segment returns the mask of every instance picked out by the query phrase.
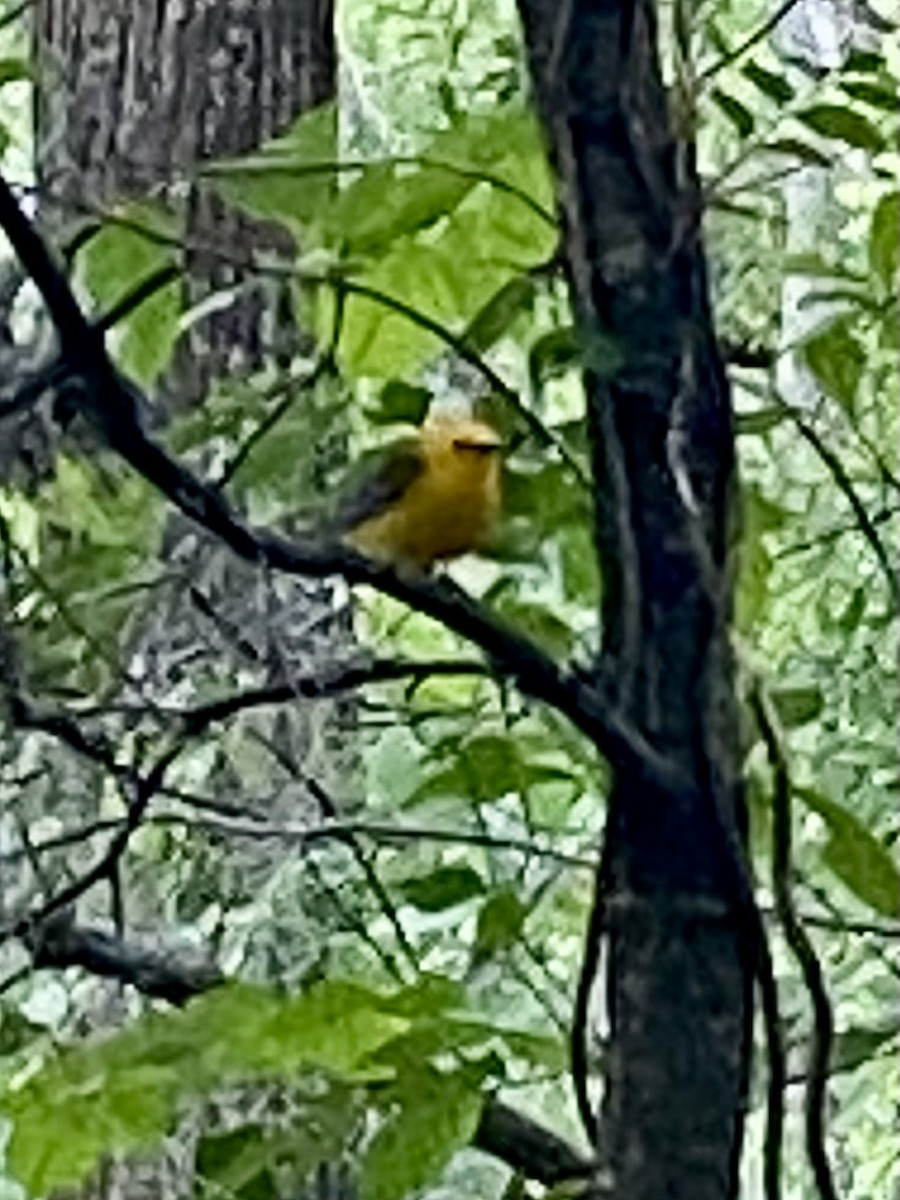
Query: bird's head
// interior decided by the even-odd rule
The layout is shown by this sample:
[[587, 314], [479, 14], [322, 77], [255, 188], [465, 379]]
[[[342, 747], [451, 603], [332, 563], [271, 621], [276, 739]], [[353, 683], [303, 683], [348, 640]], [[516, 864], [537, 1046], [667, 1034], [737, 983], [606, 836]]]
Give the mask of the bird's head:
[[468, 417], [443, 414], [430, 417], [421, 430], [422, 443], [427, 454], [456, 459], [461, 465], [467, 461], [475, 471], [481, 469], [489, 462], [495, 462], [503, 446], [503, 441], [497, 430], [484, 422]]

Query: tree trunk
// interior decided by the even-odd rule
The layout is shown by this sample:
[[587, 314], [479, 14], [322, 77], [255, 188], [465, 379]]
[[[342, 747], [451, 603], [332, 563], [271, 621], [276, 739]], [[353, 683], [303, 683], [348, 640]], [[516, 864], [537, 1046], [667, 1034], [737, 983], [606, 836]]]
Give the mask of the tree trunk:
[[[54, 214], [54, 229], [83, 222], [85, 212], [146, 196], [184, 197], [185, 178], [203, 161], [246, 153], [285, 129], [299, 114], [334, 96], [336, 63], [331, 0], [263, 0], [239, 3], [216, 0], [165, 0], [150, 5], [137, 0], [44, 0], [36, 7], [35, 32], [41, 82], [36, 109], [36, 136], [42, 212]], [[211, 379], [238, 364], [253, 368], [265, 358], [264, 332], [267, 314], [283, 344], [290, 348], [293, 323], [284, 321], [284, 296], [267, 297], [257, 288], [193, 326], [180, 348], [175, 388], [180, 399], [200, 400]], [[269, 244], [277, 248], [284, 239], [228, 209], [209, 191], [191, 184], [187, 190], [188, 302], [243, 281], [240, 259]], [[221, 259], [204, 248], [221, 248], [228, 253]]]
[[[40, 77], [35, 116], [41, 220], [58, 242], [123, 201], [158, 199], [185, 212], [184, 307], [241, 284], [233, 302], [195, 322], [181, 340], [160, 391], [169, 411], [201, 404], [215, 380], [253, 371], [273, 359], [283, 367], [302, 344], [284, 288], [263, 287], [249, 270], [255, 251], [283, 249], [289, 262], [296, 252], [282, 232], [250, 221], [191, 180], [198, 163], [246, 153], [287, 128], [301, 113], [334, 96], [336, 67], [331, 0], [39, 0], [33, 18]], [[181, 580], [159, 586], [132, 625], [132, 641], [120, 651], [126, 666], [139, 655], [148, 693], [165, 698], [188, 662], [198, 681], [255, 668], [261, 682], [292, 677], [340, 656], [350, 632], [337, 612], [332, 581], [278, 578], [236, 560], [221, 544], [175, 515], [169, 522], [160, 554], [169, 576], [187, 573], [203, 597], [200, 609]], [[293, 707], [259, 728], [293, 776], [268, 803], [272, 820], [311, 817], [316, 807], [303, 780], [314, 777], [326, 794], [331, 780], [347, 778], [346, 748], [336, 731], [337, 702]], [[182, 1195], [191, 1192], [196, 1121], [187, 1122], [163, 1155], [150, 1162], [111, 1165], [94, 1195]], [[236, 847], [218, 873], [222, 905], [238, 905], [297, 861], [293, 847]], [[132, 869], [125, 877], [126, 921], [148, 926], [163, 923], [172, 910], [155, 879]], [[310, 949], [286, 936], [274, 916], [271, 929], [250, 948], [274, 976], [290, 981], [308, 965], [301, 956]], [[214, 794], [227, 796], [234, 783], [231, 760], [219, 754], [208, 782]], [[295, 390], [296, 405], [308, 398]], [[260, 974], [261, 961], [247, 967]]]
[[582, 340], [589, 432], [596, 492], [595, 529], [603, 581], [603, 656], [597, 674], [622, 712], [678, 770], [679, 785], [620, 771], [610, 797], [597, 915], [586, 952], [590, 963], [606, 952], [609, 1040], [602, 1105], [593, 1130], [600, 1164], [591, 1195], [628, 1200], [723, 1200], [736, 1194], [752, 1020], [753, 939], [746, 934], [746, 879], [740, 854], [744, 823], [733, 672], [727, 634], [731, 608], [730, 503], [735, 480], [735, 451], [730, 395], [713, 331], [700, 230], [699, 196], [690, 146], [675, 143], [657, 53], [655, 15], [649, 0], [629, 4], [603, 0], [520, 0], [535, 92], [558, 179], [568, 273]]

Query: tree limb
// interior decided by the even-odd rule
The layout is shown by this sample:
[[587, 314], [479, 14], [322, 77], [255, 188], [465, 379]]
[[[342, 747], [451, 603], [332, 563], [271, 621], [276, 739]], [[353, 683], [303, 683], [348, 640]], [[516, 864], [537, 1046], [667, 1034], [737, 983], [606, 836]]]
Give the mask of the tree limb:
[[526, 693], [560, 711], [593, 741], [614, 767], [638, 773], [669, 793], [691, 788], [681, 769], [657, 750], [607, 702], [601, 691], [572, 671], [563, 669], [528, 639], [488, 614], [478, 603], [449, 580], [406, 579], [390, 567], [376, 564], [339, 544], [294, 541], [267, 530], [255, 530], [248, 526], [219, 491], [210, 487], [172, 457], [142, 429], [139, 414], [142, 399], [135, 386], [116, 371], [105, 350], [101, 332], [85, 318], [63, 274], [54, 263], [45, 244], [19, 208], [8, 184], [0, 177], [0, 224], [41, 295], [59, 335], [61, 356], [69, 366], [79, 410], [101, 431], [110, 447], [186, 515], [218, 537], [240, 558], [289, 574], [311, 576], [341, 574], [351, 583], [364, 583], [423, 612], [481, 648]]

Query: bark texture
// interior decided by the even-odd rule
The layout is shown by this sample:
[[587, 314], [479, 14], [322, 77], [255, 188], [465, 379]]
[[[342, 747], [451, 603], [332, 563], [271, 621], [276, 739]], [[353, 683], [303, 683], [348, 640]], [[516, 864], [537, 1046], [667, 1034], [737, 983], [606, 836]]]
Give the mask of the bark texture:
[[[262, 250], [292, 258], [296, 250], [282, 232], [250, 221], [195, 182], [198, 164], [248, 152], [284, 130], [304, 111], [334, 96], [335, 56], [332, 0], [40, 0], [34, 10], [35, 49], [41, 73], [35, 115], [41, 221], [57, 244], [74, 235], [84, 223], [126, 201], [156, 199], [185, 216], [184, 303], [188, 307], [215, 292], [240, 287], [233, 302], [194, 323], [178, 345], [171, 369], [154, 399], [169, 411], [201, 404], [214, 380], [273, 362], [284, 367], [302, 343], [283, 288], [273, 288], [252, 274], [252, 260]], [[131, 622], [120, 650], [126, 667], [140, 660], [147, 694], [165, 698], [187, 673], [196, 687], [251, 670], [263, 684], [340, 657], [351, 637], [345, 613], [337, 613], [333, 580], [274, 579], [261, 567], [237, 562], [222, 543], [173, 516], [158, 553], [172, 582], [161, 582]], [[346, 796], [355, 765], [337, 728], [342, 701], [288, 710], [259, 727], [285, 775], [267, 809], [273, 820], [322, 816], [306, 781], [314, 778], [325, 797], [339, 778]], [[188, 1196], [195, 1186], [193, 1151], [203, 1123], [191, 1117], [158, 1155], [145, 1162], [110, 1162], [87, 1196]], [[224, 907], [238, 909], [248, 894], [292, 889], [299, 905], [301, 867], [294, 849], [237, 848], [219, 860], [210, 877]], [[120, 938], [95, 931], [78, 939], [79, 965], [179, 1003], [183, 997], [184, 973], [168, 973], [159, 953], [137, 955], [123, 976]], [[309, 950], [276, 904], [271, 925], [246, 945], [247, 968], [291, 982], [303, 969]], [[124, 931], [164, 927], [173, 912], [157, 881], [138, 860], [123, 873]], [[217, 755], [208, 783], [215, 795], [247, 804], [243, 781], [226, 753]], [[73, 949], [71, 929], [58, 925], [35, 959], [60, 964]], [[222, 1100], [221, 1125], [248, 1120], [248, 1095], [238, 1105]], [[251, 1097], [262, 1122], [279, 1104], [262, 1088]], [[210, 985], [218, 974], [201, 970], [185, 995]], [[202, 893], [204, 864], [197, 862], [187, 890]], [[106, 916], [96, 889], [79, 907]], [[293, 404], [321, 400], [294, 388]], [[101, 1024], [110, 1016], [98, 1005], [91, 1018]], [[314, 1195], [337, 1195], [322, 1185]], [[110, 1009], [122, 1000], [110, 990]]]
[[678, 769], [676, 787], [642, 771], [618, 771], [610, 800], [599, 915], [590, 934], [589, 956], [605, 946], [609, 1035], [603, 1097], [594, 1134], [600, 1162], [591, 1195], [623, 1200], [721, 1200], [736, 1194], [749, 1048], [753, 960], [745, 933], [746, 882], [740, 851], [744, 828], [733, 674], [727, 636], [731, 602], [729, 510], [734, 481], [734, 438], [728, 385], [718, 352], [709, 304], [692, 149], [674, 138], [659, 66], [655, 13], [649, 0], [519, 0], [534, 86], [559, 184], [567, 266], [582, 342], [596, 498], [596, 535], [603, 580], [603, 657], [597, 673], [628, 720]]
[[[42, 210], [54, 215], [54, 230], [82, 222], [85, 214], [131, 199], [152, 196], [186, 206], [187, 302], [194, 303], [211, 291], [245, 283], [252, 253], [262, 248], [290, 250], [283, 237], [228, 209], [212, 193], [189, 182], [194, 167], [206, 160], [243, 154], [284, 130], [299, 114], [334, 96], [335, 54], [331, 0], [156, 0], [152, 4], [117, 0], [44, 0], [36, 7], [35, 32], [41, 82], [35, 113]], [[234, 303], [193, 326], [180, 348], [175, 395], [197, 401], [215, 376], [234, 366], [257, 366], [271, 347], [288, 354], [293, 342], [291, 323], [284, 321], [285, 297], [279, 288], [265, 292], [256, 282]]]

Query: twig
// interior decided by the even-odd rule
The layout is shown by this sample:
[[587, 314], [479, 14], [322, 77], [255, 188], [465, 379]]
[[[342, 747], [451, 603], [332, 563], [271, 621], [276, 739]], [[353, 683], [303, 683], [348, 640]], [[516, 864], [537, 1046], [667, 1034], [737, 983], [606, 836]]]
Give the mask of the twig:
[[486, 183], [518, 200], [549, 226], [556, 229], [558, 224], [554, 213], [544, 207], [524, 190], [497, 175], [479, 168], [468, 167], [428, 155], [395, 155], [361, 160], [319, 161], [312, 163], [289, 162], [282, 163], [275, 152], [271, 151], [249, 163], [231, 162], [204, 164], [201, 174], [214, 180], [218, 175], [226, 178], [231, 174], [259, 174], [269, 177], [280, 174], [298, 178], [321, 174], [341, 174], [359, 172], [378, 166], [411, 166], [443, 171], [479, 183]]
[[0, 224], [44, 299], [59, 334], [62, 354], [83, 386], [82, 408], [104, 434], [111, 448], [189, 517], [225, 542], [240, 558], [289, 574], [320, 576], [339, 573], [352, 583], [366, 583], [439, 621], [463, 637], [478, 644], [526, 692], [562, 712], [593, 741], [615, 768], [637, 771], [666, 792], [684, 792], [692, 786], [684, 771], [668, 757], [657, 751], [635, 727], [614, 710], [600, 690], [574, 672], [562, 669], [530, 640], [487, 614], [480, 604], [448, 580], [408, 580], [389, 567], [375, 563], [341, 545], [296, 542], [264, 530], [255, 531], [239, 518], [224, 497], [171, 457], [140, 427], [138, 389], [115, 371], [106, 354], [102, 338], [81, 313], [68, 284], [30, 223], [22, 214], [8, 185], [0, 178]]
[[176, 264], [168, 264], [155, 271], [131, 289], [104, 314], [94, 322], [94, 328], [102, 333], [109, 330], [156, 293], [178, 278], [183, 270]]
[[760, 689], [756, 686], [751, 697], [756, 721], [765, 745], [774, 777], [772, 848], [772, 883], [777, 913], [789, 945], [799, 964], [812, 1005], [814, 1021], [809, 1054], [808, 1081], [805, 1098], [806, 1149], [821, 1200], [839, 1200], [825, 1144], [825, 1113], [830, 1052], [833, 1038], [833, 1016], [820, 965], [811, 942], [795, 912], [791, 890], [791, 787], [786, 759], [775, 725], [775, 720]]
[[[158, 813], [146, 817], [146, 823], [161, 827], [188, 828], [224, 836], [259, 840], [276, 839], [308, 845], [330, 840], [346, 840], [351, 836], [360, 836], [379, 843], [428, 842], [512, 851], [537, 858], [543, 858], [580, 870], [596, 870], [596, 860], [589, 856], [570, 853], [526, 839], [488, 834], [480, 831], [351, 819], [329, 821], [320, 825], [272, 823], [261, 820], [247, 820], [206, 817], [195, 818], [173, 813]], [[34, 853], [39, 854], [80, 842], [98, 834], [122, 829], [124, 819], [106, 818], [33, 844]], [[0, 856], [0, 863], [14, 861], [21, 857], [21, 851], [12, 851]]]
[[[341, 839], [348, 848], [362, 871], [371, 891], [393, 929], [395, 937], [407, 963], [415, 974], [419, 974], [419, 965], [415, 951], [407, 936], [392, 900], [355, 834], [351, 833]], [[334, 822], [339, 820], [339, 811], [331, 796], [320, 782], [302, 770], [293, 758], [276, 745], [272, 739], [255, 730], [249, 730], [250, 736], [266, 749], [289, 775], [302, 783], [318, 804], [321, 815]], [[404, 981], [404, 975], [392, 954], [376, 943], [376, 951], [399, 981]], [[372, 940], [369, 931], [363, 927], [362, 935], [366, 941]]]
[[20, 4], [0, 15], [0, 31], [15, 22], [32, 8], [37, 0], [23, 0]]
[[830, 472], [838, 487], [849, 503], [861, 532], [869, 543], [884, 573], [895, 608], [900, 606], [900, 583], [889, 554], [872, 520], [857, 493], [844, 466], [819, 433], [793, 406], [778, 397], [778, 405], [787, 414], [803, 437], [814, 449]]
[[772, 32], [801, 0], [783, 0], [783, 2], [768, 19], [763, 22], [743, 41], [722, 56], [698, 75], [696, 81], [699, 86], [717, 74], [723, 69], [735, 62]]
[[331, 336], [328, 346], [320, 355], [307, 375], [301, 381], [290, 377], [285, 381], [280, 381], [269, 393], [267, 399], [271, 399], [281, 391], [286, 393], [282, 399], [251, 433], [225, 465], [217, 481], [218, 487], [224, 487], [234, 476], [261, 440], [272, 431], [297, 400], [295, 389], [311, 391], [322, 377], [335, 370], [335, 355], [341, 332], [345, 313], [344, 296], [339, 292], [336, 301]]
[[187, 243], [179, 238], [148, 227], [130, 218], [91, 209], [105, 221], [136, 233], [156, 244], [181, 250], [200, 251], [223, 263], [236, 266], [259, 275], [295, 281], [311, 286], [326, 287], [335, 291], [339, 307], [347, 295], [355, 295], [394, 312], [433, 335], [477, 371], [517, 414], [540, 444], [555, 450], [582, 487], [589, 488], [590, 482], [578, 459], [572, 455], [564, 441], [556, 436], [537, 415], [525, 406], [517, 391], [506, 382], [463, 336], [455, 334], [440, 322], [401, 300], [367, 284], [357, 282], [338, 271], [322, 272], [299, 270], [292, 266], [250, 264], [219, 246], [195, 242]]
[[472, 660], [425, 660], [377, 659], [322, 668], [320, 672], [309, 676], [295, 677], [286, 683], [259, 687], [230, 695], [195, 707], [172, 711], [171, 715], [177, 716], [186, 732], [203, 729], [247, 709], [305, 699], [331, 698], [370, 684], [388, 683], [408, 679], [421, 681], [433, 676], [477, 675], [488, 676], [489, 672], [484, 663]]

